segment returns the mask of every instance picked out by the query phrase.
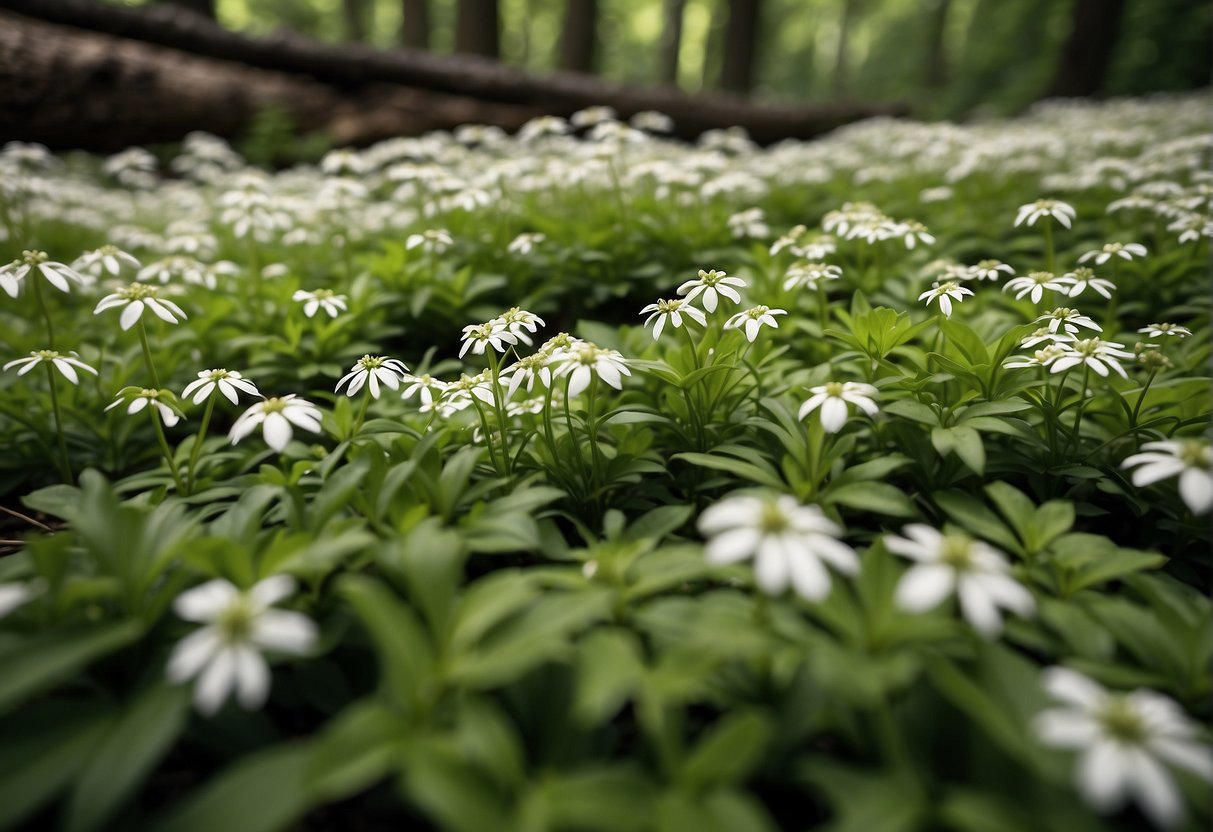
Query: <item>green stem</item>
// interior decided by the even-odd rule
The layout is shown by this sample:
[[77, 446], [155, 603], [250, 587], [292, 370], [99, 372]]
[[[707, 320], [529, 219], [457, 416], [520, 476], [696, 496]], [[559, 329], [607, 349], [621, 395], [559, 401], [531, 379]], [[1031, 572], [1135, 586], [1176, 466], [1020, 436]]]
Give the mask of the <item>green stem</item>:
[[61, 410], [57, 390], [57, 381], [51, 362], [44, 362], [50, 386], [51, 399], [56, 431], [58, 447], [62, 459], [63, 473], [67, 482], [71, 482], [73, 477], [63, 429]]
[[496, 353], [490, 345], [486, 352], [489, 362], [494, 404], [500, 432], [500, 444], [504, 465], [504, 473], [507, 478], [512, 477], [512, 461], [510, 457], [507, 438], [507, 427], [506, 416], [499, 375], [499, 363]]
[[1078, 441], [1080, 424], [1081, 418], [1086, 405], [1086, 394], [1089, 380], [1090, 370], [1089, 366], [1084, 365], [1084, 370], [1079, 399], [1076, 405], [1075, 415], [1070, 438], [1066, 446], [1066, 453], [1070, 451], [1072, 445], [1076, 445]]
[[571, 383], [572, 373], [565, 375], [565, 405], [564, 409], [566, 425], [576, 459], [579, 472], [583, 481], [588, 483], [589, 478], [585, 468], [585, 463], [581, 448], [577, 440], [571, 417], [571, 401], [569, 390]]
[[828, 295], [824, 278], [818, 282], [818, 318], [823, 337], [829, 321], [829, 304]]
[[485, 441], [489, 454], [491, 463], [498, 474], [504, 475], [504, 470], [498, 461], [491, 435], [492, 432], [485, 412], [482, 405], [475, 395], [471, 395], [472, 403], [476, 410], [481, 423]]
[[193, 495], [195, 470], [202, 443], [205, 439], [214, 408], [216, 396], [220, 394], [218, 389], [213, 389], [206, 405], [202, 419], [200, 429], [197, 434], [190, 455], [187, 472], [187, 490], [189, 494]]
[[47, 304], [43, 292], [41, 275], [32, 267], [29, 274], [34, 287], [34, 294], [39, 307], [45, 320], [47, 330], [48, 344], [48, 349], [54, 350], [56, 348], [55, 341], [55, 331], [53, 321]]
[[1132, 412], [1130, 423], [1130, 428], [1135, 429], [1137, 425], [1139, 414], [1144, 402], [1147, 393], [1154, 379], [1157, 374], [1158, 370], [1152, 370], [1144, 385]]
[[1047, 218], [1043, 225], [1044, 236], [1045, 240], [1046, 268], [1048, 272], [1055, 274], [1055, 254], [1052, 227]]
[[361, 431], [367, 413], [369, 408], [369, 404], [372, 397], [368, 394], [363, 396], [363, 400], [353, 429], [351, 433], [350, 439], [353, 439]]
[[147, 408], [156, 433], [159, 444], [179, 494], [186, 494], [187, 492], [176, 468], [158, 413], [157, 409], [154, 405]]
[[155, 368], [147, 335], [145, 326], [141, 317], [137, 322], [139, 335], [145, 360], [153, 383], [153, 387], [157, 390], [161, 388], [159, 378]]

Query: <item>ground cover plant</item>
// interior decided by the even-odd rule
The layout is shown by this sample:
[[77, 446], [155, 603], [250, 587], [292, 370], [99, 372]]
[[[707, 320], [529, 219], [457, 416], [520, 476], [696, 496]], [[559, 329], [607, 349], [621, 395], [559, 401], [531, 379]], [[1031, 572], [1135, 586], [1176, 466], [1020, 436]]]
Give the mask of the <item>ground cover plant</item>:
[[1074, 830], [1205, 828], [1210, 821], [1209, 388], [1210, 139], [1201, 98], [1164, 97], [1097, 104], [1049, 103], [1016, 120], [963, 125], [870, 121], [815, 142], [756, 148], [738, 131], [708, 134], [694, 147], [663, 140], [657, 113], [622, 123], [603, 110], [533, 121], [515, 138], [482, 127], [327, 154], [317, 168], [254, 170], [216, 138], [198, 135], [160, 156], [138, 148], [101, 161], [12, 144], [1, 153], [0, 533], [0, 826], [68, 829], [247, 830], [409, 827], [451, 830]]

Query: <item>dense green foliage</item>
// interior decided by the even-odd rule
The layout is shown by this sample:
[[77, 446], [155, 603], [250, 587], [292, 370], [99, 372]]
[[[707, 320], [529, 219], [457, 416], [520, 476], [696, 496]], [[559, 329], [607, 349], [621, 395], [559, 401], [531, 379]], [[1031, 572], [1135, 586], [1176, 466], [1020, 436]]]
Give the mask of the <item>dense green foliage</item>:
[[[1210, 717], [1209, 540], [1209, 149], [1205, 107], [1193, 98], [1045, 106], [1019, 120], [967, 126], [866, 122], [817, 142], [756, 149], [737, 133], [709, 135], [695, 148], [654, 138], [606, 119], [576, 138], [548, 119], [513, 139], [482, 129], [385, 143], [272, 175], [247, 167], [218, 140], [195, 136], [161, 173], [142, 151], [101, 161], [10, 145], [0, 156], [3, 201], [0, 282], [0, 530], [0, 648], [0, 827], [187, 830], [353, 829], [403, 825], [448, 830], [1024, 830], [1206, 828], [1211, 815], [1200, 750], [1176, 767], [1103, 768], [1109, 800], [1095, 798], [1043, 714], [1078, 683], [1060, 665], [1133, 697], [1100, 699], [1093, 725], [1133, 744], [1163, 729], [1136, 721], [1139, 703], [1178, 731], [1168, 753], [1205, 741]], [[927, 591], [910, 539], [945, 532], [937, 568], [957, 580], [994, 562], [980, 589]], [[201, 387], [235, 370], [267, 396], [295, 394], [318, 407]], [[659, 295], [668, 301], [661, 331], [637, 313]], [[793, 535], [789, 524], [812, 536], [749, 551], [757, 535]], [[757, 531], [731, 535], [758, 505]]]

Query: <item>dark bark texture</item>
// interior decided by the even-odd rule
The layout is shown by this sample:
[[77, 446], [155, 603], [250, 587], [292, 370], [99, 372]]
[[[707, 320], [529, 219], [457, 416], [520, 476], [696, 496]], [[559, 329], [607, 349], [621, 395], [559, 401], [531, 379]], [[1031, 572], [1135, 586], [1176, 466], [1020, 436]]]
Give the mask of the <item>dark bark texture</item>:
[[747, 93], [753, 88], [755, 69], [755, 56], [760, 20], [761, 0], [729, 0], [723, 59], [720, 80], [720, 85], [723, 89], [740, 93]]
[[515, 129], [527, 119], [542, 114], [568, 115], [580, 108], [598, 104], [613, 106], [624, 119], [642, 110], [660, 110], [675, 119], [677, 135], [690, 139], [711, 128], [742, 125], [761, 143], [814, 136], [863, 117], [903, 112], [901, 107], [840, 104], [808, 106], [757, 104], [723, 94], [692, 96], [662, 87], [629, 87], [577, 73], [556, 73], [543, 77], [474, 56], [443, 56], [412, 50], [378, 51], [359, 44], [328, 45], [283, 32], [262, 40], [241, 36], [195, 14], [165, 6], [127, 9], [78, 0], [0, 0], [0, 138], [43, 141], [56, 146], [104, 147], [176, 139], [193, 128], [230, 136], [239, 132], [257, 110], [273, 105], [289, 112], [302, 129], [329, 129], [337, 142], [362, 144], [387, 137], [475, 122]]
[[455, 52], [464, 54], [495, 58], [499, 56], [499, 24], [497, 0], [458, 0], [456, 12]]
[[1060, 54], [1054, 78], [1045, 97], [1074, 97], [1095, 95], [1103, 90], [1126, 6], [1126, 0], [1075, 0], [1072, 17], [1072, 28]]
[[406, 48], [424, 50], [429, 48], [430, 21], [428, 0], [402, 0], [402, 22], [400, 32], [400, 44]]
[[560, 44], [560, 69], [569, 71], [583, 73], [592, 73], [595, 69], [597, 38], [598, 6], [597, 0], [567, 0]]

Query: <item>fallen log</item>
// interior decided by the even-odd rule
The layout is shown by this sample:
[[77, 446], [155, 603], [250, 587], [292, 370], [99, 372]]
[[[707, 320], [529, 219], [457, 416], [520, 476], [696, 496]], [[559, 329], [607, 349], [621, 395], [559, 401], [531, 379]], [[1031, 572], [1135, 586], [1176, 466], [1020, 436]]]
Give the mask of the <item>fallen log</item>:
[[0, 0], [0, 8], [48, 22], [174, 49], [192, 55], [311, 79], [344, 92], [361, 91], [373, 85], [389, 85], [522, 108], [528, 111], [567, 115], [584, 107], [601, 104], [613, 107], [625, 118], [643, 110], [658, 110], [673, 117], [678, 135], [691, 140], [707, 129], [741, 125], [761, 144], [788, 138], [808, 138], [868, 116], [903, 114], [905, 106], [852, 104], [801, 105], [758, 103], [729, 94], [688, 95], [667, 87], [633, 87], [582, 74], [557, 72], [539, 77], [492, 60], [467, 55], [451, 56], [406, 49], [383, 51], [359, 44], [330, 45], [284, 31], [265, 38], [251, 38], [227, 30], [211, 20], [178, 7], [162, 5], [133, 9], [104, 5], [92, 0]]

